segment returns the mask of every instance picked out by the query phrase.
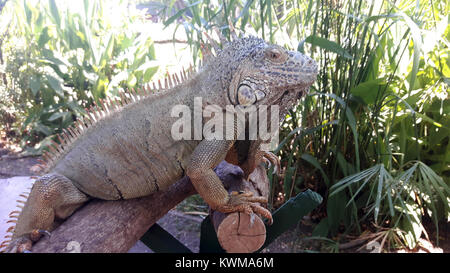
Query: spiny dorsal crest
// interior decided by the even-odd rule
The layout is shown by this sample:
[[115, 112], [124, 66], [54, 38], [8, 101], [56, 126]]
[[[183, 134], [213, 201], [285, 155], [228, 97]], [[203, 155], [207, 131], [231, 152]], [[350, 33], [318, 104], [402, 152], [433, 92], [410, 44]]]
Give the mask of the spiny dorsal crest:
[[17, 202], [16, 208], [18, 208], [9, 214], [9, 220], [5, 223], [12, 224], [6, 231], [6, 236], [5, 234], [4, 239], [0, 244], [0, 253], [4, 252], [5, 248], [9, 245], [12, 239], [19, 216], [28, 198], [31, 188], [27, 188], [28, 192], [23, 192], [23, 193], [19, 195], [19, 199], [15, 201]]
[[[48, 150], [44, 151], [43, 158], [38, 166], [40, 173], [45, 173], [51, 169], [56, 163], [61, 158], [70, 150], [74, 142], [89, 128], [94, 124], [115, 112], [119, 111], [124, 107], [161, 91], [165, 91], [181, 84], [189, 80], [204, 65], [210, 61], [204, 58], [196, 71], [192, 65], [187, 70], [183, 69], [181, 72], [166, 76], [163, 80], [160, 79], [137, 89], [133, 89], [119, 92], [119, 98], [108, 98], [104, 100], [99, 100], [99, 103], [95, 103], [90, 109], [86, 109], [86, 114], [82, 117], [74, 122], [75, 123], [57, 135], [58, 143], [52, 140], [50, 145], [48, 145]], [[264, 44], [264, 40], [254, 37], [237, 38], [233, 28], [231, 26], [233, 40], [225, 44], [221, 51], [217, 46], [216, 53], [218, 55], [210, 59], [215, 59], [219, 58], [219, 64], [223, 53], [230, 54], [231, 51], [234, 56], [229, 56], [222, 61], [228, 65], [231, 60], [231, 68], [236, 65], [252, 51]], [[227, 69], [228, 75], [234, 69]], [[225, 39], [222, 36], [221, 40]]]
[[[253, 36], [243, 37], [243, 32], [237, 33], [230, 20], [229, 20], [227, 28], [229, 29], [231, 37], [229, 41], [227, 39], [217, 27], [212, 28], [215, 32], [219, 40], [220, 41], [214, 40], [205, 30], [202, 34], [206, 37], [206, 39], [210, 44], [201, 44], [200, 48], [202, 52], [203, 62], [209, 62], [215, 59], [223, 53], [225, 52], [234, 54], [232, 56], [228, 56], [231, 61], [238, 62], [247, 56], [251, 52], [257, 49], [266, 44], [264, 40]], [[214, 49], [214, 54], [211, 49]], [[221, 44], [222, 48], [218, 45]]]
[[58, 160], [70, 150], [74, 142], [94, 124], [116, 112], [121, 110], [127, 105], [137, 102], [146, 97], [153, 96], [156, 98], [158, 93], [163, 92], [182, 84], [191, 79], [196, 72], [192, 65], [187, 69], [183, 69], [178, 73], [171, 74], [167, 73], [167, 75], [163, 80], [159, 79], [136, 89], [132, 89], [124, 91], [119, 91], [119, 98], [107, 98], [104, 100], [100, 99], [98, 104], [96, 103], [88, 109], [86, 109], [86, 114], [77, 120], [69, 127], [56, 136], [58, 143], [51, 139], [51, 144], [46, 147], [49, 149], [44, 151], [42, 156], [43, 160], [38, 160], [40, 164], [37, 165], [39, 173], [43, 174], [49, 171], [55, 165]]

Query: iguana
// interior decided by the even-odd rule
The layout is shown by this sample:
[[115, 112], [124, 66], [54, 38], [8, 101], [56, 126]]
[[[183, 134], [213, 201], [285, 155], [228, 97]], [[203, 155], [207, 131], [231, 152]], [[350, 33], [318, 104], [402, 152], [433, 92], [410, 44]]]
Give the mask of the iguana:
[[291, 106], [309, 90], [317, 75], [317, 66], [314, 60], [298, 52], [290, 51], [255, 37], [243, 37], [229, 42], [220, 49], [196, 72], [175, 74], [166, 78], [164, 88], [160, 81], [152, 88], [148, 85], [144, 88], [121, 95], [123, 99], [102, 101], [81, 120], [58, 136], [59, 143], [55, 142], [43, 156], [42, 175], [34, 183], [21, 212], [16, 211], [11, 214], [18, 217], [9, 242], [3, 243], [7, 252], [26, 252], [31, 250], [32, 243], [54, 228], [55, 222], [68, 217], [83, 204], [93, 198], [108, 200], [130, 199], [145, 196], [157, 191], [162, 191], [187, 174], [200, 195], [211, 208], [226, 213], [232, 212], [257, 213], [271, 220], [270, 212], [257, 203], [267, 203], [265, 198], [252, 196], [249, 192], [228, 193], [213, 170], [223, 159], [241, 167], [246, 178], [262, 160], [279, 167], [279, 159], [271, 153], [260, 150], [261, 140], [238, 140], [239, 130], [234, 122], [232, 140], [223, 140], [174, 140], [171, 136], [171, 127], [177, 118], [170, 115], [170, 109], [175, 105], [186, 105], [193, 111], [194, 97], [202, 97], [203, 107], [216, 104], [224, 109], [228, 105], [258, 106], [263, 105], [279, 105], [280, 115], [284, 117]]

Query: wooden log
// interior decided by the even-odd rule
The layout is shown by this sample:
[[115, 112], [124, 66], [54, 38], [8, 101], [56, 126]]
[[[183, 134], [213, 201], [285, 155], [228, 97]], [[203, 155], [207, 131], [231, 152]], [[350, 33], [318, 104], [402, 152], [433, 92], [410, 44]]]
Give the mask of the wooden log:
[[146, 197], [127, 200], [113, 201], [93, 200], [78, 210], [51, 233], [50, 238], [46, 237], [41, 238], [32, 248], [32, 252], [39, 253], [77, 252], [90, 253], [108, 253], [127, 252], [142, 236], [151, 226], [171, 209], [186, 198], [196, 192], [189, 179], [185, 177], [169, 187], [166, 191], [158, 192]]
[[[226, 214], [216, 211], [210, 209], [210, 217], [215, 229], [220, 244], [224, 250], [230, 253], [250, 253], [259, 249], [264, 244], [266, 237], [266, 228], [262, 219], [254, 214], [252, 215], [237, 212]], [[269, 193], [269, 182], [266, 173], [266, 169], [259, 165], [250, 176], [248, 181], [244, 180], [242, 169], [222, 161], [216, 170], [228, 192], [244, 190], [253, 192], [255, 196], [262, 196], [267, 198]]]
[[[158, 192], [146, 197], [127, 200], [113, 201], [93, 200], [79, 209], [54, 230], [51, 236], [41, 238], [32, 248], [32, 252], [39, 253], [79, 252], [86, 253], [110, 253], [127, 252], [143, 235], [152, 225], [180, 202], [196, 192], [189, 179], [185, 177], [169, 187], [166, 191]], [[238, 242], [242, 244], [241, 249], [246, 249], [248, 253], [259, 248], [265, 239], [265, 226], [259, 217], [254, 217], [253, 225], [247, 214], [233, 213], [227, 216], [218, 212], [212, 212], [214, 221], [217, 225], [218, 235], [224, 246]], [[252, 182], [245, 182], [242, 177], [242, 169], [233, 165], [223, 162], [214, 170], [230, 191], [239, 189], [252, 190], [258, 195], [268, 197], [268, 181], [263, 168], [256, 171], [250, 176]], [[237, 217], [239, 225], [222, 221], [232, 221], [232, 217]], [[234, 248], [226, 247], [230, 252], [238, 252]], [[243, 188], [238, 185], [245, 183]]]

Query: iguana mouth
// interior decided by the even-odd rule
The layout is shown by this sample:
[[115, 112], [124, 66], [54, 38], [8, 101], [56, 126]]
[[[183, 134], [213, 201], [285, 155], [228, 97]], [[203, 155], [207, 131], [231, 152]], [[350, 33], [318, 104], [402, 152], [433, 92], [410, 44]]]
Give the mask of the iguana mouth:
[[[296, 93], [296, 97], [297, 99], [301, 99], [307, 93], [307, 89], [301, 88], [292, 88], [290, 89], [286, 89], [280, 97], [275, 102], [275, 104], [281, 104], [286, 95], [294, 93]], [[294, 97], [293, 95], [292, 97]]]
[[278, 100], [275, 102], [280, 105], [282, 102], [284, 97], [293, 91], [290, 89], [286, 89], [288, 90], [285, 90]]
[[306, 95], [308, 93], [309, 89], [310, 88], [305, 88], [307, 89], [299, 89], [297, 94], [297, 98], [300, 99]]

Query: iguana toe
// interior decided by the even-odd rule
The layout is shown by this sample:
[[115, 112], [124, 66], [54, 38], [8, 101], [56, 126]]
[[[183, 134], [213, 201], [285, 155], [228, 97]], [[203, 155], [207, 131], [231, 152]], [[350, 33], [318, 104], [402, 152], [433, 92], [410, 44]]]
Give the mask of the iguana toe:
[[31, 252], [32, 242], [27, 236], [23, 236], [12, 239], [11, 241], [4, 245], [0, 246], [1, 248], [2, 246], [6, 247], [4, 251], [2, 252], [9, 253], [24, 253]]
[[10, 241], [6, 241], [1, 244], [0, 248], [4, 248], [6, 249], [2, 252], [11, 253], [30, 253], [31, 251], [32, 244], [40, 239], [43, 235], [50, 236], [51, 234], [49, 231], [41, 229], [34, 229], [27, 235], [23, 235], [16, 238], [12, 238]]
[[281, 166], [279, 158], [274, 154], [273, 153], [264, 151], [263, 158], [267, 165], [268, 163], [268, 168], [269, 168], [273, 165], [274, 167], [273, 174], [281, 175]]
[[42, 237], [40, 236], [46, 235], [50, 237], [51, 235], [51, 233], [49, 231], [41, 229], [35, 229], [30, 233], [30, 237], [32, 241], [36, 241], [40, 239]]
[[242, 212], [248, 214], [256, 213], [269, 220], [269, 224], [273, 223], [272, 215], [269, 211], [256, 203], [268, 203], [267, 198], [263, 197], [255, 196], [254, 197], [252, 192], [245, 192], [242, 191], [238, 192], [233, 192], [231, 193], [227, 204], [216, 209], [224, 213], [238, 212]]

